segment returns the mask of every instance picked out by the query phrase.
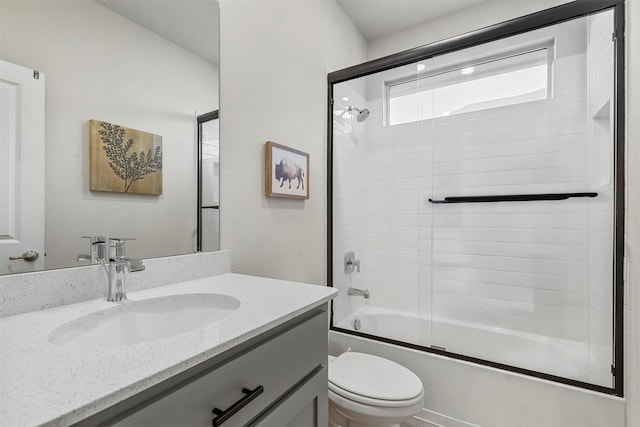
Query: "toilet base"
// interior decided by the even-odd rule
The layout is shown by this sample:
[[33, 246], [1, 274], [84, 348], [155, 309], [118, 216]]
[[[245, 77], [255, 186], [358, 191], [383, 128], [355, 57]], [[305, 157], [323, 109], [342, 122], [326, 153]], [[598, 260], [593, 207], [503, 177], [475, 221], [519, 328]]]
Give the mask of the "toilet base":
[[359, 413], [355, 413], [339, 406], [329, 399], [329, 427], [400, 427], [401, 422], [411, 417], [410, 416], [400, 420], [396, 419], [386, 419], [384, 418], [371, 416]]

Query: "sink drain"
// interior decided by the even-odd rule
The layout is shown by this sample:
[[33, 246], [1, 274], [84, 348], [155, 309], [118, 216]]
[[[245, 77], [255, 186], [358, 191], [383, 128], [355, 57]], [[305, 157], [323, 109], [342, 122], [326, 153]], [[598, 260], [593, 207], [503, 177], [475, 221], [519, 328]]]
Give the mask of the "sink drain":
[[359, 319], [355, 319], [353, 323], [353, 329], [357, 331], [361, 329], [361, 321]]

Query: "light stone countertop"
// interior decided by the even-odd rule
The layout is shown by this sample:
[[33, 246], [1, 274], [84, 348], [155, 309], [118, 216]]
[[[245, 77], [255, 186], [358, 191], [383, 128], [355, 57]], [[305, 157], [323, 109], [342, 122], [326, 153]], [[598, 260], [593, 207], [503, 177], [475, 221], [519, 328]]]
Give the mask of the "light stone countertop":
[[216, 322], [199, 329], [171, 337], [132, 345], [86, 350], [57, 348], [47, 342], [48, 335], [60, 326], [81, 316], [118, 305], [101, 299], [8, 317], [0, 320], [0, 426], [68, 425], [80, 421], [206, 360], [327, 302], [338, 293], [334, 288], [234, 274], [223, 274], [135, 292], [128, 294], [129, 300], [139, 300], [169, 295], [191, 293], [215, 293], [229, 295], [241, 301], [241, 305], [236, 311]]

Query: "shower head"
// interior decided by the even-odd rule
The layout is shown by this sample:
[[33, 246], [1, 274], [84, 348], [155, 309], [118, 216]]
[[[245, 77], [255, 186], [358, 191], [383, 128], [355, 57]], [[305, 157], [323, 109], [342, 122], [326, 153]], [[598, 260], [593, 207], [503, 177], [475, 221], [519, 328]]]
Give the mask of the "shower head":
[[352, 114], [354, 110], [358, 112], [356, 119], [358, 122], [362, 122], [366, 120], [370, 114], [370, 112], [368, 109], [364, 109], [360, 110], [359, 108], [350, 106], [347, 109], [348, 112]]

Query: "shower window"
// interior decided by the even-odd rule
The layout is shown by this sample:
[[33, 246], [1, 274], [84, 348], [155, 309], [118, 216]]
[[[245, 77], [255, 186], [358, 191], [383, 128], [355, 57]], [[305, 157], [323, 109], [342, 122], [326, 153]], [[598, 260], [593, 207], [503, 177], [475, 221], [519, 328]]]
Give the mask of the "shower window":
[[[581, 2], [572, 16], [572, 4], [561, 7], [564, 18], [557, 23], [557, 10], [542, 24], [529, 16], [501, 28], [499, 36], [468, 40], [463, 37], [415, 50], [410, 62], [404, 52], [393, 67], [389, 57], [330, 74], [329, 221], [328, 283], [341, 291], [332, 304], [332, 329], [612, 394], [622, 395], [621, 309], [622, 305], [623, 173], [623, 80], [614, 75], [621, 68], [619, 38], [622, 7], [598, 9], [594, 2]], [[361, 262], [359, 271], [348, 267], [347, 255]], [[367, 298], [349, 288], [368, 289]], [[355, 121], [350, 111], [367, 111]]]
[[[551, 67], [553, 56], [552, 46], [526, 51], [495, 59], [488, 58], [440, 70], [428, 70], [424, 63], [418, 63], [416, 69], [418, 76], [410, 80], [390, 80], [384, 83], [387, 94], [388, 124], [392, 126], [406, 123], [522, 103], [547, 99], [550, 93]], [[436, 96], [442, 102], [434, 103]]]

